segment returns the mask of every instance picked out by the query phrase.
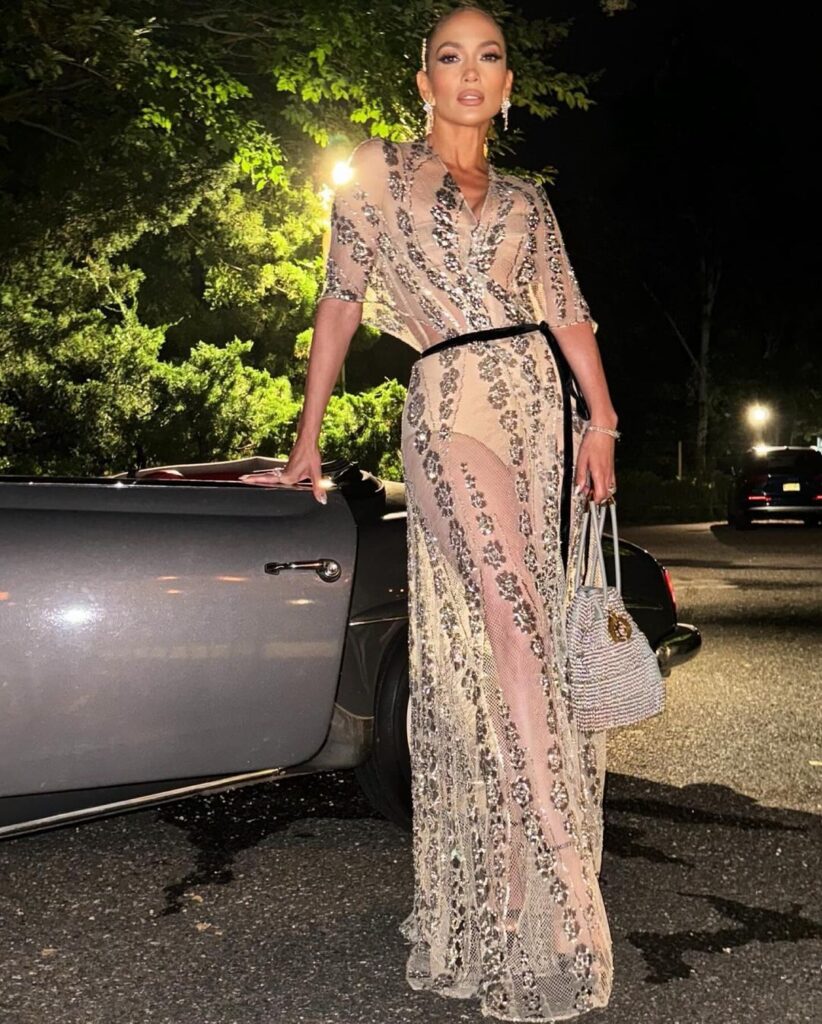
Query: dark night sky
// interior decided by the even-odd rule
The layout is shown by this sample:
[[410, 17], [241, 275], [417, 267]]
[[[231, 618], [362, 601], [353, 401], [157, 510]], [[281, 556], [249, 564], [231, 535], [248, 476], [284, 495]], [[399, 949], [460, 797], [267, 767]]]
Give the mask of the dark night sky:
[[[545, 9], [553, 18], [574, 17], [570, 38], [555, 55], [558, 68], [584, 72], [605, 69], [591, 93], [598, 105], [587, 112], [562, 110], [547, 126], [535, 126], [521, 155], [523, 162], [551, 162], [563, 173], [556, 188], [579, 194], [588, 191], [609, 192], [608, 175], [616, 162], [640, 172], [643, 152], [635, 143], [643, 136], [651, 152], [661, 118], [680, 127], [683, 139], [707, 171], [721, 155], [736, 173], [735, 188], [760, 192], [762, 209], [803, 249], [809, 242], [805, 228], [815, 204], [817, 164], [810, 159], [810, 137], [818, 132], [818, 56], [809, 52], [816, 38], [807, 16], [794, 5], [757, 5], [711, 0], [636, 0], [637, 8], [606, 18], [595, 0], [552, 0]], [[667, 136], [661, 137], [658, 146], [664, 151]]]

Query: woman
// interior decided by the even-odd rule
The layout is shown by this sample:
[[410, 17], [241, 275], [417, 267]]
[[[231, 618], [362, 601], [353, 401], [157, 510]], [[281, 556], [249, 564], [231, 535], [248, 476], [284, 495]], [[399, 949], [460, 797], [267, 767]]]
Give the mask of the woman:
[[605, 735], [579, 731], [571, 715], [565, 668], [564, 609], [571, 594], [574, 547], [587, 498], [603, 503], [615, 489], [614, 438], [619, 436], [589, 312], [572, 270], [552, 209], [536, 184], [493, 167], [484, 156], [492, 116], [507, 108], [513, 80], [500, 27], [486, 11], [460, 7], [440, 19], [426, 38], [417, 83], [430, 117], [425, 137], [402, 143], [367, 140], [352, 154], [353, 181], [336, 192], [325, 288], [318, 306], [299, 436], [280, 481], [293, 484], [309, 476], [317, 500], [324, 500], [317, 440], [324, 410], [360, 318], [417, 348], [403, 411], [401, 444], [407, 497], [410, 701], [409, 734], [413, 783], [414, 905], [399, 927], [411, 946], [405, 974], [411, 987], [458, 997], [479, 996], [481, 1013], [502, 1020], [547, 1021], [571, 1017], [608, 1003], [612, 980], [611, 938], [597, 878], [601, 862]]

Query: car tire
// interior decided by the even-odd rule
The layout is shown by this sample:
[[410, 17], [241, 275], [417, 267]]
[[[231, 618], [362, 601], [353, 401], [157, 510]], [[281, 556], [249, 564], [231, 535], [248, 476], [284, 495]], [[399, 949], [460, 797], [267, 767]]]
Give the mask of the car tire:
[[405, 629], [389, 650], [381, 665], [375, 697], [373, 743], [369, 758], [355, 768], [355, 775], [369, 803], [380, 813], [406, 831], [412, 830], [411, 772], [407, 728], [408, 700], [408, 638]]

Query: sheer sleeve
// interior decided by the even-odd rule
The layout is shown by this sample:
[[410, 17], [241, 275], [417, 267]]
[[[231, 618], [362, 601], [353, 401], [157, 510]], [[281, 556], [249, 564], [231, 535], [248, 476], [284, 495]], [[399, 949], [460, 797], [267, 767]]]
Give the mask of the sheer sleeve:
[[537, 228], [537, 257], [539, 261], [538, 288], [540, 303], [544, 312], [544, 318], [550, 327], [560, 327], [585, 322], [591, 323], [595, 333], [598, 325], [591, 315], [588, 305], [582, 294], [551, 204], [542, 188], [537, 186], [539, 218]]
[[331, 214], [329, 251], [326, 259], [324, 285], [318, 301], [328, 297], [364, 303], [377, 257], [382, 198], [385, 186], [386, 168], [381, 140], [374, 138], [361, 143], [354, 151], [349, 159], [349, 165], [354, 173], [350, 181], [336, 189]]

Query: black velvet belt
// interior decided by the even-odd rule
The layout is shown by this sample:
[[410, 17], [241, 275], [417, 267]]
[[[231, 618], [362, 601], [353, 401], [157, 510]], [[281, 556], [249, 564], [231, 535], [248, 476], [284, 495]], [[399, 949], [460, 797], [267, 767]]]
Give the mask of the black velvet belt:
[[419, 358], [424, 357], [453, 346], [473, 341], [501, 339], [539, 330], [544, 336], [554, 357], [560, 380], [563, 396], [563, 471], [560, 506], [560, 542], [562, 561], [567, 572], [572, 487], [573, 483], [573, 442], [572, 409], [569, 399], [573, 398], [577, 414], [583, 419], [590, 419], [590, 413], [577, 381], [565, 356], [546, 322], [523, 323], [471, 332], [440, 340], [423, 351]]

